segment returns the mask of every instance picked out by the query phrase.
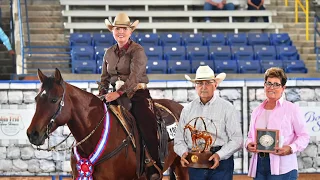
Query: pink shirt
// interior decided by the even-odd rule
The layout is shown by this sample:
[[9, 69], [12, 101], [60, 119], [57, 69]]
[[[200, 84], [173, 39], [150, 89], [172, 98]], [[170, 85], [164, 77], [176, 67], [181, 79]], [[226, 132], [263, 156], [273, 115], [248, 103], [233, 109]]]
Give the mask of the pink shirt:
[[[281, 156], [270, 154], [270, 166], [272, 175], [278, 175], [287, 173], [294, 169], [298, 170], [297, 156], [296, 153], [304, 150], [307, 146], [309, 142], [309, 138], [308, 132], [306, 128], [306, 123], [304, 120], [302, 113], [297, 105], [285, 100], [282, 98], [276, 102], [276, 105], [270, 114], [268, 125], [268, 129], [279, 129], [279, 136], [284, 136], [283, 145], [289, 145], [292, 149], [293, 153], [285, 156]], [[262, 103], [252, 112], [250, 126], [248, 134], [248, 138], [245, 145], [247, 147], [250, 142], [255, 142], [255, 129], [257, 121], [259, 117], [264, 110], [264, 107], [268, 100], [266, 100]], [[257, 153], [253, 153], [250, 164], [249, 169], [248, 176], [252, 177], [256, 177], [257, 163], [258, 158]]]

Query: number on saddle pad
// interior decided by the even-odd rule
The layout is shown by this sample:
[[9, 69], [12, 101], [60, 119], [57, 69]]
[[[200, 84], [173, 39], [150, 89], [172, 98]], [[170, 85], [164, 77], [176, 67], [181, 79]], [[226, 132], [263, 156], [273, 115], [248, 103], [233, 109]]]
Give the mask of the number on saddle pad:
[[176, 131], [178, 124], [176, 123], [174, 123], [166, 127], [168, 134], [170, 139], [174, 139], [176, 132]]

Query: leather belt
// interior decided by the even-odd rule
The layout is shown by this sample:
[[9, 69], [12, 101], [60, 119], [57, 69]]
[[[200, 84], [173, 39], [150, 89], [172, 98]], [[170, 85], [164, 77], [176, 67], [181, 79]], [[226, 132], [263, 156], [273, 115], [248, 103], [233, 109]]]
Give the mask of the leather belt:
[[222, 147], [223, 146], [214, 146], [216, 147], [211, 147], [210, 150], [213, 154], [220, 150]]
[[268, 158], [269, 157], [269, 153], [263, 152], [259, 152], [258, 155], [260, 158]]

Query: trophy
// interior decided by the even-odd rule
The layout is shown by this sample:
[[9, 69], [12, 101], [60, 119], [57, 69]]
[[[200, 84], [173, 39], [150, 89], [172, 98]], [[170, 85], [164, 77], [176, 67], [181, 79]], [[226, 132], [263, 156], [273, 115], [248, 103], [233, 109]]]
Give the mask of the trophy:
[[[215, 132], [214, 133], [207, 131], [207, 126], [204, 117], [198, 117], [191, 120], [185, 125], [184, 130], [184, 139], [186, 143], [186, 137], [191, 136], [192, 144], [191, 152], [190, 150], [187, 155], [186, 160], [190, 163], [186, 166], [194, 168], [208, 168], [212, 167], [214, 163], [213, 161], [209, 161], [210, 156], [214, 155], [212, 154], [214, 153], [210, 151], [211, 146], [212, 147], [216, 140], [217, 134], [217, 129], [214, 123], [210, 119], [206, 119], [208, 123], [210, 120], [210, 129]], [[201, 121], [198, 120], [200, 119]]]
[[270, 153], [275, 151], [275, 149], [274, 148], [279, 146], [279, 130], [267, 129], [256, 129], [256, 136], [257, 152], [265, 152]]

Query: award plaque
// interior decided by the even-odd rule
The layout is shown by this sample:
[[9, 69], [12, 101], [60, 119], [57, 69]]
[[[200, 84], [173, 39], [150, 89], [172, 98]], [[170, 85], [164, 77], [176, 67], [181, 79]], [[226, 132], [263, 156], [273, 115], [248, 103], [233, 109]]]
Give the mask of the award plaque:
[[267, 129], [256, 129], [256, 136], [257, 152], [265, 152], [270, 153], [275, 151], [275, 149], [274, 148], [279, 146], [279, 130]]
[[[190, 152], [189, 150], [186, 160], [190, 163], [186, 166], [196, 168], [208, 168], [212, 167], [214, 163], [213, 161], [209, 161], [209, 158], [214, 154], [210, 150], [211, 147], [215, 142], [217, 135], [217, 129], [215, 125], [211, 120], [210, 125], [210, 129], [216, 132], [213, 133], [208, 131], [207, 130], [207, 126], [204, 117], [199, 117], [192, 119], [189, 123], [185, 125], [184, 130], [184, 134], [185, 142], [187, 137], [188, 137], [187, 132], [189, 132], [189, 137], [191, 134], [192, 148]], [[202, 121], [198, 121], [199, 118]]]

